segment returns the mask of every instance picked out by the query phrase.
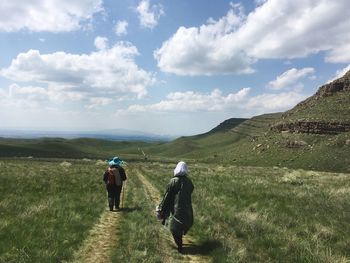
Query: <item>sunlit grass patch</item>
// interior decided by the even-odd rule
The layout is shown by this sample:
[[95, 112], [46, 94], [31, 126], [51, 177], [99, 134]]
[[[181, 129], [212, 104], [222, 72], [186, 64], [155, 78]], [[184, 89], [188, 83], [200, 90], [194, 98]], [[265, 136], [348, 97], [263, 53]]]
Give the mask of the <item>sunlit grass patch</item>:
[[101, 183], [103, 170], [97, 168], [85, 162], [69, 162], [70, 165], [60, 165], [61, 161], [14, 160], [2, 161], [0, 173], [1, 182], [0, 187], [0, 212], [1, 216], [0, 233], [0, 262], [57, 262], [69, 260], [99, 216], [105, 206], [105, 193]]
[[[207, 253], [219, 262], [280, 262], [283, 258], [283, 262], [331, 262], [332, 257], [337, 263], [350, 258], [349, 240], [350, 232], [350, 216], [349, 212], [350, 196], [348, 190], [350, 183], [350, 175], [278, 168], [243, 167], [226, 165], [213, 165], [197, 163], [189, 166], [190, 176], [194, 183], [195, 189], [193, 195], [193, 199], [195, 223], [190, 233], [203, 243], [207, 240], [214, 240], [219, 245], [214, 249], [208, 249]], [[143, 168], [147, 177], [162, 192], [172, 174], [173, 167], [149, 164], [146, 167], [143, 163]]]
[[[214, 262], [348, 262], [350, 257], [350, 215], [349, 211], [350, 197], [350, 175], [278, 168], [243, 167], [230, 165], [217, 165], [197, 163], [189, 163], [190, 176], [194, 184], [193, 201], [195, 223], [189, 232], [195, 245], [192, 249], [197, 253], [212, 257]], [[62, 262], [70, 260], [106, 207], [106, 197], [102, 177], [106, 165], [105, 161], [67, 160], [71, 165], [60, 165], [63, 161], [38, 161], [34, 160], [0, 160], [0, 262]], [[170, 234], [154, 217], [154, 205], [131, 167], [139, 165], [144, 175], [162, 195], [177, 163], [148, 162], [137, 164], [131, 162], [127, 171], [128, 179], [124, 194], [125, 211], [121, 211], [120, 236], [116, 250], [112, 252], [114, 262], [166, 262], [170, 259], [180, 261], [185, 259], [177, 253]]]
[[168, 237], [162, 234], [165, 230], [158, 220], [157, 221], [153, 212], [155, 208], [152, 201], [148, 198], [140, 180], [137, 178], [136, 174], [128, 169], [128, 177], [127, 186], [125, 189], [125, 206], [121, 212], [123, 216], [120, 227], [121, 230], [118, 247], [114, 252], [112, 258], [112, 262], [173, 262], [172, 260], [181, 258], [176, 254], [174, 249], [170, 247], [170, 239], [165, 239]]

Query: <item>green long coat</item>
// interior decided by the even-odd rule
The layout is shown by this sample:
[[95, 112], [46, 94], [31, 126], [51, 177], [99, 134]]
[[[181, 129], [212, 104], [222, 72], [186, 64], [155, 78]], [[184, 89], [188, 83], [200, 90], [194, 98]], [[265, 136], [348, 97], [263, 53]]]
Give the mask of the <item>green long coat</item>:
[[194, 189], [192, 181], [185, 175], [180, 175], [178, 176], [174, 176], [170, 181], [168, 185], [162, 201], [159, 206], [162, 213], [166, 219], [165, 223], [169, 228], [173, 235], [181, 236], [187, 233], [193, 223], [193, 213], [191, 195]]

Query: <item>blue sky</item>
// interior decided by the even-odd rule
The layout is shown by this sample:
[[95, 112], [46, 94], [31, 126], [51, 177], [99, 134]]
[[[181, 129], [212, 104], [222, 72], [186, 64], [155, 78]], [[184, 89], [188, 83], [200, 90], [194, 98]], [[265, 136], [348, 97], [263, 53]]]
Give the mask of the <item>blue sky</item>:
[[315, 0], [305, 1], [271, 0], [221, 1], [194, 0], [190, 1], [140, 0], [115, 1], [111, 0], [1, 0], [0, 5], [0, 121], [2, 129], [56, 130], [82, 130], [129, 129], [165, 135], [186, 135], [204, 133], [230, 117], [251, 117], [260, 114], [287, 110], [314, 93], [318, 87], [350, 70], [350, 1]]

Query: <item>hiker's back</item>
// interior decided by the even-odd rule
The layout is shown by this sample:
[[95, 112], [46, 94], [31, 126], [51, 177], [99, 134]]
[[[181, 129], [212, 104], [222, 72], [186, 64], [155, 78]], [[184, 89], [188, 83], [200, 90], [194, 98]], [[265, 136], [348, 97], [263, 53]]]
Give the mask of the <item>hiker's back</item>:
[[176, 189], [175, 192], [176, 192], [175, 197], [174, 203], [179, 207], [186, 207], [192, 204], [191, 195], [194, 188], [192, 181], [186, 176], [182, 176], [180, 177], [176, 177], [172, 178], [172, 180]]
[[118, 168], [119, 167], [109, 167], [108, 169], [109, 175], [112, 179], [111, 178], [111, 183], [114, 185], [121, 186], [122, 184], [122, 180], [120, 172]]

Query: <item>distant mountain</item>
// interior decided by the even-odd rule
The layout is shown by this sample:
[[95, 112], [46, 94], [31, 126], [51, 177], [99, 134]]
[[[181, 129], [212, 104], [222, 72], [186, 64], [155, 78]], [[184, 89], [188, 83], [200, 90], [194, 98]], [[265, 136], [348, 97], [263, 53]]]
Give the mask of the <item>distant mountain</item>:
[[122, 129], [116, 129], [96, 131], [49, 131], [27, 130], [5, 129], [0, 130], [0, 137], [7, 138], [22, 138], [26, 139], [41, 138], [63, 138], [67, 139], [80, 138], [92, 138], [109, 140], [120, 141], [146, 141], [150, 142], [155, 141], [169, 141], [175, 138], [174, 136], [159, 135], [130, 130]]

